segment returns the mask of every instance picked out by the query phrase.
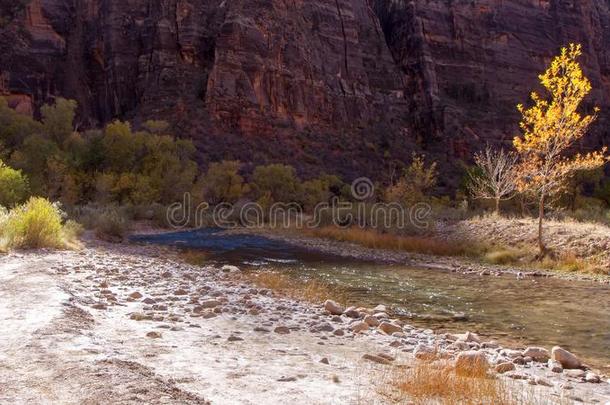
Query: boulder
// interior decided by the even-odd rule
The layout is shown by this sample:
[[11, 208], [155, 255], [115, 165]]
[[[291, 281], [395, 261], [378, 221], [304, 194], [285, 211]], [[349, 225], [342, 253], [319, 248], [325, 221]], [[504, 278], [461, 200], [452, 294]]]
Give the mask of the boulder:
[[349, 307], [344, 311], [344, 315], [350, 318], [357, 319], [361, 318], [361, 313], [354, 307]]
[[455, 369], [458, 374], [472, 376], [478, 376], [486, 374], [489, 367], [488, 361], [484, 352], [480, 351], [468, 351], [458, 354], [455, 363]]
[[514, 371], [516, 368], [513, 362], [505, 362], [497, 365], [496, 364], [495, 370], [497, 373], [502, 374], [510, 371]]
[[564, 349], [558, 346], [552, 348], [551, 354], [551, 358], [556, 361], [560, 363], [564, 369], [577, 369], [582, 367], [582, 363], [575, 355]]
[[324, 305], [324, 309], [329, 313], [332, 315], [341, 315], [343, 314], [345, 310], [341, 305], [336, 302], [331, 300], [327, 300]]
[[367, 323], [363, 322], [356, 322], [350, 326], [351, 330], [355, 333], [361, 333], [368, 330], [369, 329], [369, 325]]
[[548, 350], [544, 348], [538, 347], [528, 347], [523, 351], [522, 355], [525, 357], [529, 357], [538, 362], [546, 362], [549, 360], [550, 356]]

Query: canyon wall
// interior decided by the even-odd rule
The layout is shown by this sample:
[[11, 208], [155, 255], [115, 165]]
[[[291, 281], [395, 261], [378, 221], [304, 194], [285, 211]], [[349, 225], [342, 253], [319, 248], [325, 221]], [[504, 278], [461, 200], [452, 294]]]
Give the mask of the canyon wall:
[[[41, 104], [61, 95], [79, 101], [79, 127], [97, 126], [116, 118], [133, 120], [135, 126], [147, 119], [165, 119], [173, 124], [177, 135], [195, 139], [202, 163], [231, 157], [255, 164], [277, 160], [297, 165], [304, 176], [326, 170], [350, 177], [368, 175], [385, 181], [395, 164], [408, 159], [412, 150], [423, 150], [447, 167], [456, 167], [488, 142], [508, 144], [517, 131], [518, 114], [514, 105], [527, 101], [528, 93], [537, 86], [537, 76], [561, 46], [571, 42], [582, 43], [586, 53], [582, 61], [595, 89], [585, 106], [599, 105], [603, 111], [592, 137], [582, 148], [608, 143], [610, 139], [610, 13], [608, 0], [183, 0], [30, 0], [22, 9], [0, 5], [0, 90], [21, 111], [34, 113]], [[453, 170], [444, 182], [455, 183], [459, 171]]]

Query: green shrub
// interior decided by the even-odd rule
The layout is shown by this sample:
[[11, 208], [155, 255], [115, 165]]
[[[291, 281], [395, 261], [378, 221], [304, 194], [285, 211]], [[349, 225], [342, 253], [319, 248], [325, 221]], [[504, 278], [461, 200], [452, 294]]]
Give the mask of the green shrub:
[[200, 178], [194, 188], [194, 193], [197, 199], [201, 199], [213, 205], [221, 203], [235, 203], [244, 196], [248, 188], [239, 172], [241, 168], [241, 163], [237, 161], [223, 161], [219, 162], [211, 163], [205, 175]]
[[7, 166], [0, 160], [0, 206], [11, 207], [21, 203], [26, 199], [28, 192], [28, 182], [26, 176], [24, 176], [20, 170], [13, 169]]
[[9, 248], [59, 248], [64, 246], [62, 235], [62, 218], [63, 214], [58, 205], [54, 204], [43, 198], [37, 197], [32, 197], [24, 204], [13, 209], [6, 217], [2, 229]]
[[252, 182], [252, 188], [256, 198], [262, 205], [277, 202], [289, 203], [294, 202], [300, 190], [300, 183], [296, 175], [294, 167], [280, 164], [272, 164], [265, 166], [257, 166], [254, 171]]

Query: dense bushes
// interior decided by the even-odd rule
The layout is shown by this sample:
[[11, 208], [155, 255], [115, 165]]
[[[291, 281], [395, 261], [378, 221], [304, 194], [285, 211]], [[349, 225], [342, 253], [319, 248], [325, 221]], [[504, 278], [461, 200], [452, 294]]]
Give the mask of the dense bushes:
[[42, 118], [41, 122], [17, 113], [9, 108], [5, 99], [0, 98], [0, 137], [1, 153], [12, 167], [21, 171], [29, 177], [30, 190], [33, 195], [41, 195], [53, 200], [58, 200], [67, 205], [85, 204], [92, 201], [107, 203], [130, 204], [170, 203], [179, 200], [184, 193], [190, 191], [197, 175], [197, 165], [193, 159], [195, 149], [192, 142], [178, 139], [163, 133], [168, 125], [154, 120], [145, 124], [146, 131], [133, 131], [129, 123], [116, 121], [99, 130], [80, 133], [73, 130], [76, 105], [73, 101], [58, 99], [54, 105], [44, 106], [41, 110]]
[[27, 198], [28, 190], [28, 182], [26, 177], [19, 170], [15, 170], [7, 166], [0, 159], [0, 206], [8, 207], [12, 207], [17, 204], [21, 203]]

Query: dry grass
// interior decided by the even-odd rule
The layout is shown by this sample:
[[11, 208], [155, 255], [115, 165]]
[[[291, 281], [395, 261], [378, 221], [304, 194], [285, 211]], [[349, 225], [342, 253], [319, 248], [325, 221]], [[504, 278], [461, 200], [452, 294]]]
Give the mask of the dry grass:
[[523, 261], [527, 257], [529, 253], [528, 251], [515, 248], [499, 248], [495, 249], [492, 249], [486, 253], [484, 257], [484, 261], [492, 264], [501, 265], [505, 265], [514, 264]]
[[336, 240], [338, 241], [354, 243], [370, 248], [377, 249], [387, 249], [442, 256], [455, 256], [472, 255], [476, 253], [475, 248], [465, 243], [454, 242], [426, 237], [414, 236], [401, 236], [388, 233], [380, 233], [376, 230], [356, 228], [342, 228], [330, 226], [307, 231], [311, 236]]
[[178, 255], [180, 259], [189, 264], [196, 266], [203, 266], [207, 263], [208, 259], [208, 253], [202, 251], [194, 250], [185, 250], [181, 251]]
[[608, 274], [607, 270], [593, 262], [580, 258], [571, 252], [563, 252], [556, 257], [545, 257], [540, 263], [540, 267], [544, 269], [567, 272], [591, 273], [594, 274]]
[[541, 404], [562, 404], [561, 400], [554, 401], [527, 385], [498, 378], [490, 374], [486, 366], [477, 367], [466, 370], [458, 370], [452, 363], [445, 360], [436, 359], [428, 361], [419, 360], [410, 366], [396, 367], [383, 379], [385, 383], [380, 386], [379, 393], [388, 399], [390, 403], [461, 405], [479, 405], [483, 404], [504, 405]]
[[273, 271], [266, 271], [264, 272], [254, 272], [246, 274], [247, 279], [259, 287], [269, 289], [286, 296], [303, 300], [314, 303], [318, 303], [323, 302], [328, 299], [332, 299], [339, 302], [345, 302], [344, 294], [334, 287], [328, 284], [312, 279], [303, 280]]

